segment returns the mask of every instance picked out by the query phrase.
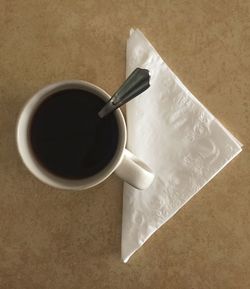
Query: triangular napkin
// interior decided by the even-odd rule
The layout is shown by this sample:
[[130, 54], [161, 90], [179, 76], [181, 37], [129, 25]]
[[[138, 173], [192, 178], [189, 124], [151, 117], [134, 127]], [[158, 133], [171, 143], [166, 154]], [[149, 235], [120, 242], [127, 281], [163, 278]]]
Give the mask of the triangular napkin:
[[168, 220], [227, 164], [241, 151], [241, 145], [205, 107], [199, 102], [170, 69], [143, 34], [138, 30], [132, 30], [127, 44], [127, 65], [126, 72], [128, 76], [136, 67], [148, 68], [151, 73], [151, 87], [144, 93], [127, 104], [128, 148], [151, 167], [157, 176], [149, 189], [142, 191], [137, 190], [124, 183], [122, 238], [122, 259], [126, 263], [131, 255], [162, 225]]

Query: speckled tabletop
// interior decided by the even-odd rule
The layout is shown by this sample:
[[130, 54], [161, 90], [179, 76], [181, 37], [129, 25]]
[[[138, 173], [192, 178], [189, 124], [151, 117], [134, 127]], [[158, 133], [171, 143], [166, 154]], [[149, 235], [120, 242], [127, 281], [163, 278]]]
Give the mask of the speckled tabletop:
[[[205, 288], [242, 289], [250, 288], [250, 237], [249, 146], [250, 36], [250, 2], [243, 0], [234, 1], [212, 0], [172, 1], [168, 0], [142, 1], [41, 0], [34, 1], [0, 0], [0, 198], [0, 288], [47, 289], [103, 288], [160, 289], [201, 289]], [[18, 114], [25, 101], [35, 92], [46, 84], [65, 79], [82, 79], [95, 83], [111, 93], [120, 85], [125, 76], [125, 47], [130, 27], [137, 27], [142, 30], [168, 64], [193, 93], [245, 146], [242, 153], [234, 160], [177, 214], [155, 234], [146, 243], [130, 260], [128, 264], [122, 264], [120, 257], [122, 199], [122, 182], [115, 176], [111, 176], [107, 181], [95, 188], [82, 192], [69, 192], [53, 189], [41, 183], [32, 176], [23, 165], [18, 156], [15, 143], [15, 127]]]

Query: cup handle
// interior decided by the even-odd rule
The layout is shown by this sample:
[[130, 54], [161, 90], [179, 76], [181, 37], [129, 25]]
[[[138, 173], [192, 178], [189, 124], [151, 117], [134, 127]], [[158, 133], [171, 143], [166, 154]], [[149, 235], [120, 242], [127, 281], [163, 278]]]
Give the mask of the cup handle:
[[116, 174], [122, 179], [134, 187], [141, 190], [148, 188], [153, 181], [154, 177], [154, 175], [151, 169], [143, 162], [136, 157], [136, 156], [126, 149], [124, 151], [123, 158], [121, 162], [115, 171]]

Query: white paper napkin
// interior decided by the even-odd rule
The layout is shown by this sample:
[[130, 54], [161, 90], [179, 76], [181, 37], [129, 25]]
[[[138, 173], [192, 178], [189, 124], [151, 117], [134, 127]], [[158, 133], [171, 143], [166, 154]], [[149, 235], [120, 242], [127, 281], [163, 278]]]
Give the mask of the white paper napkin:
[[126, 263], [133, 253], [140, 248], [147, 239], [162, 225], [168, 220], [227, 164], [241, 151], [241, 143], [228, 132], [216, 118], [199, 102], [170, 69], [142, 33], [137, 29], [131, 30], [127, 45], [127, 63], [126, 72], [127, 76], [137, 67], [149, 69], [151, 74], [151, 87], [140, 96], [127, 104], [128, 148], [151, 167], [156, 174], [156, 178], [149, 189], [142, 191], [137, 190], [124, 183], [123, 206], [122, 241], [122, 259]]

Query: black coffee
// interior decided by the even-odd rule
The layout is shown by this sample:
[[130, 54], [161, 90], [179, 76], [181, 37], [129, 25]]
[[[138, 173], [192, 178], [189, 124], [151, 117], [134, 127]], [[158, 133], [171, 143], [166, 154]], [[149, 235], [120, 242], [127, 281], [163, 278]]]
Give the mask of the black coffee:
[[101, 120], [96, 113], [106, 104], [97, 96], [89, 92], [78, 89], [69, 89], [55, 93], [42, 102], [34, 114], [31, 122], [30, 131], [30, 138], [31, 146], [35, 156], [41, 164], [52, 173], [59, 176], [70, 179], [79, 179], [91, 176], [102, 170], [112, 159], [116, 151], [118, 143], [118, 125], [115, 117], [112, 113]]

